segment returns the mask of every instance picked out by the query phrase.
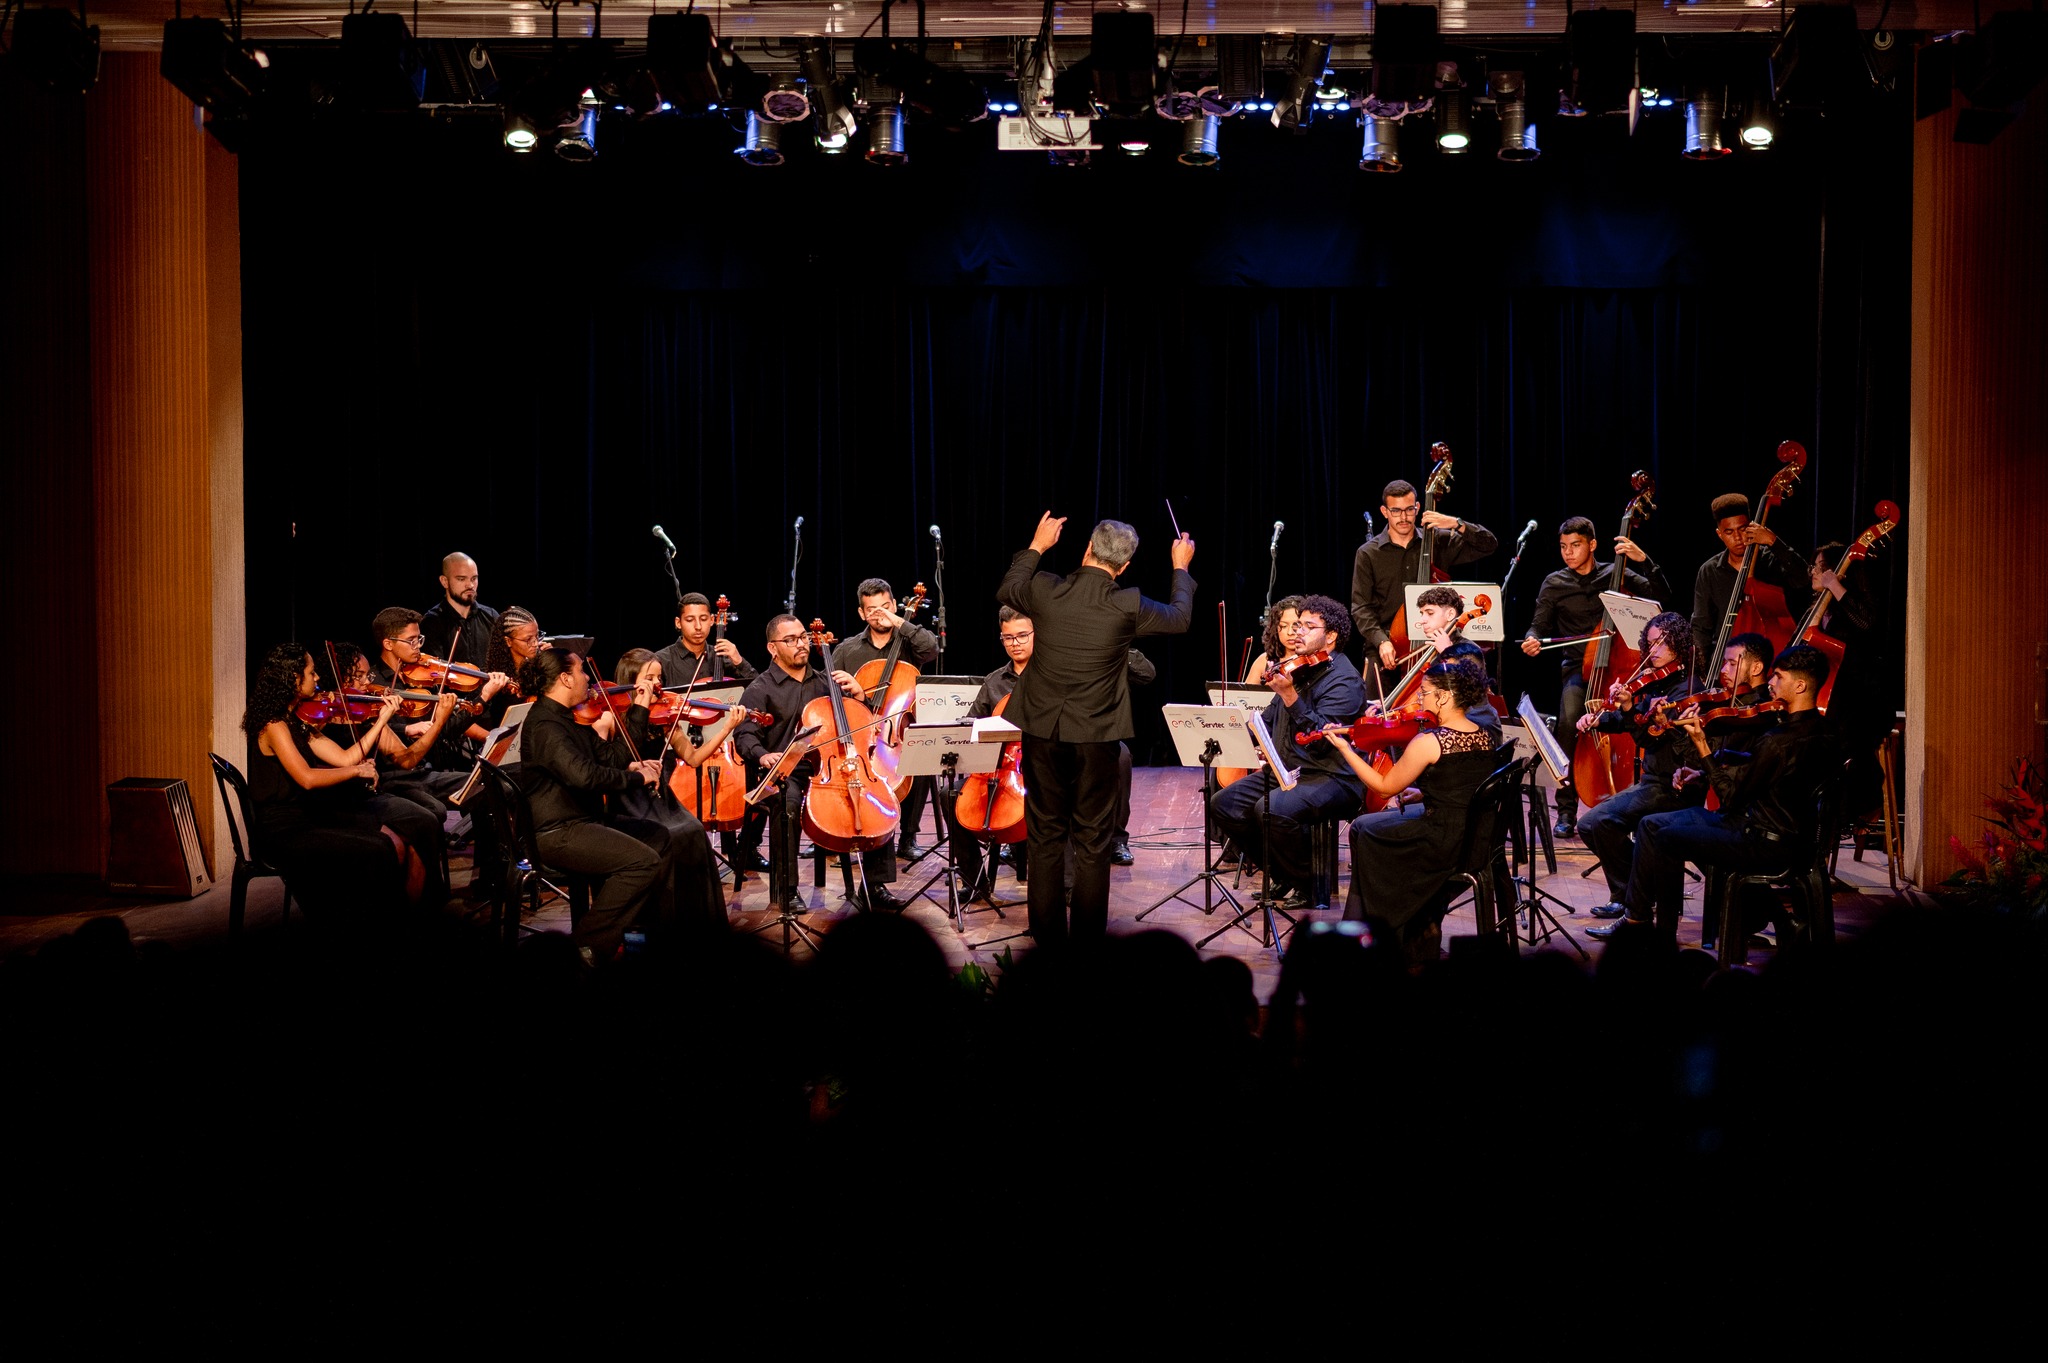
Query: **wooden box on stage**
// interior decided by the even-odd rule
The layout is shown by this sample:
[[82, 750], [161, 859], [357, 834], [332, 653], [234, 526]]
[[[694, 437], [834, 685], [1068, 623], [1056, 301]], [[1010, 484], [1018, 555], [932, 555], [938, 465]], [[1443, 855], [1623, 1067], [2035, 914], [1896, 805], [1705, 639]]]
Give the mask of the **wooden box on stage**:
[[195, 810], [186, 784], [182, 779], [126, 778], [107, 787], [110, 821], [106, 879], [109, 892], [194, 897], [209, 888], [210, 880], [199, 837]]

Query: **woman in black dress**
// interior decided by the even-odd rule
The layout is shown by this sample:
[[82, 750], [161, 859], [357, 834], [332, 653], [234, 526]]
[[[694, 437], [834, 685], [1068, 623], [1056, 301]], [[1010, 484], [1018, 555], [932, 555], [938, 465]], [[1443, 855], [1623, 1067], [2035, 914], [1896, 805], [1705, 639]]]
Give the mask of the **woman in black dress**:
[[1425, 813], [1418, 819], [1393, 808], [1358, 818], [1350, 825], [1351, 877], [1344, 918], [1370, 920], [1387, 940], [1400, 942], [1412, 961], [1434, 959], [1441, 913], [1450, 898], [1447, 880], [1455, 870], [1472, 795], [1501, 762], [1493, 737], [1465, 713], [1487, 702], [1487, 682], [1482, 667], [1470, 661], [1443, 661], [1429, 668], [1421, 682], [1417, 701], [1438, 723], [1409, 742], [1392, 770], [1383, 776], [1352, 748], [1341, 725], [1325, 732], [1368, 789], [1389, 797], [1414, 784], [1422, 793]]
[[299, 644], [287, 642], [271, 650], [257, 676], [242, 724], [251, 741], [250, 777], [252, 854], [283, 871], [292, 893], [312, 915], [390, 909], [400, 902], [403, 886], [401, 848], [381, 830], [379, 820], [362, 804], [329, 798], [352, 788], [363, 793], [376, 782], [376, 764], [369, 760], [331, 766], [314, 753], [315, 733], [293, 715], [298, 702], [316, 695], [317, 681], [313, 659]]

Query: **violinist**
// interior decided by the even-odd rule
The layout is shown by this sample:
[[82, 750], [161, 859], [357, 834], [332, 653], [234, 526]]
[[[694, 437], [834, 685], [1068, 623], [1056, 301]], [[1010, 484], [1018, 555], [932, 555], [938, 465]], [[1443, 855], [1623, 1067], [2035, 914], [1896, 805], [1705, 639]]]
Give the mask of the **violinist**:
[[1262, 634], [1262, 650], [1247, 668], [1241, 680], [1248, 684], [1261, 684], [1265, 672], [1273, 665], [1295, 655], [1299, 650], [1294, 646], [1302, 595], [1289, 595], [1273, 604]]
[[375, 764], [367, 760], [348, 766], [331, 766], [314, 757], [308, 745], [312, 731], [294, 715], [296, 705], [317, 695], [317, 676], [312, 656], [296, 642], [273, 647], [258, 671], [241, 725], [250, 740], [249, 794], [252, 853], [285, 873], [292, 893], [314, 921], [354, 913], [395, 909], [401, 903], [402, 871], [400, 852], [366, 808], [318, 801], [316, 795], [345, 785], [367, 790], [377, 779]]
[[1434, 534], [1433, 563], [1446, 569], [1485, 558], [1498, 550], [1498, 539], [1485, 527], [1439, 512], [1422, 512], [1415, 486], [1398, 478], [1385, 486], [1381, 508], [1386, 528], [1359, 546], [1354, 558], [1350, 618], [1368, 653], [1383, 668], [1395, 668], [1397, 655], [1388, 629], [1405, 606], [1405, 586], [1415, 581], [1423, 533]]
[[1692, 627], [1696, 644], [1695, 655], [1703, 659], [1712, 647], [1728, 609], [1744, 553], [1749, 546], [1757, 546], [1751, 574], [1755, 580], [1776, 586], [1784, 593], [1787, 608], [1795, 617], [1803, 612], [1811, 596], [1805, 562], [1784, 545], [1774, 530], [1751, 521], [1751, 500], [1743, 493], [1730, 493], [1714, 498], [1711, 507], [1716, 533], [1723, 546], [1696, 571]]
[[1772, 699], [1785, 709], [1777, 725], [1757, 737], [1747, 753], [1727, 749], [1714, 753], [1698, 717], [1681, 720], [1681, 727], [1721, 802], [1717, 811], [1694, 807], [1652, 815], [1638, 826], [1636, 855], [1627, 888], [1628, 921], [1674, 935], [1684, 911], [1684, 864], [1737, 872], [1796, 869], [1811, 854], [1821, 788], [1841, 771], [1841, 753], [1821, 721], [1816, 699], [1830, 669], [1826, 655], [1810, 645], [1795, 645], [1778, 654], [1767, 681]]
[[[379, 791], [413, 800], [439, 819], [445, 819], [449, 808], [441, 798], [461, 783], [461, 774], [436, 772], [426, 759], [457, 705], [458, 695], [449, 691], [436, 700], [427, 720], [408, 722], [399, 716], [382, 728], [373, 757], [379, 769]], [[352, 644], [334, 644], [336, 663], [342, 671], [341, 690], [352, 693], [371, 693], [371, 688], [400, 689], [375, 680], [372, 661]], [[316, 659], [323, 689], [336, 689], [327, 676], [325, 666]], [[400, 729], [421, 731], [409, 743]]]
[[[552, 646], [545, 641], [536, 617], [531, 611], [519, 606], [510, 606], [500, 614], [484, 668], [493, 675], [515, 676], [529, 659]], [[501, 690], [488, 702], [475, 727], [481, 727], [485, 734], [502, 724], [505, 713], [523, 697], [516, 686], [508, 686]]]
[[[1605, 625], [1605, 609], [1599, 597], [1611, 578], [1613, 563], [1598, 563], [1596, 529], [1591, 519], [1580, 516], [1566, 519], [1559, 528], [1559, 551], [1564, 567], [1545, 576], [1535, 602], [1532, 623], [1520, 646], [1524, 654], [1536, 658], [1542, 651], [1542, 640], [1592, 635]], [[1585, 713], [1586, 685], [1583, 654], [1575, 648], [1560, 652], [1561, 690], [1553, 732], [1562, 748], [1571, 752], [1578, 720]], [[1617, 537], [1614, 552], [1646, 566], [1646, 572], [1623, 568], [1623, 587], [1629, 594], [1662, 602], [1672, 595], [1661, 568], [1630, 537]], [[1557, 790], [1558, 820], [1555, 832], [1558, 837], [1575, 837], [1577, 796], [1568, 783]]]
[[[903, 642], [897, 659], [923, 670], [939, 656], [937, 636], [897, 614], [899, 604], [888, 581], [872, 577], [858, 584], [857, 599], [864, 630], [836, 647], [833, 657], [848, 673], [858, 673], [863, 665], [885, 657], [898, 634]], [[916, 841], [916, 834], [933, 786], [931, 777], [918, 777], [902, 801], [898, 855], [913, 861], [925, 851]], [[880, 714], [881, 695], [857, 696]]]
[[[675, 622], [678, 638], [656, 654], [666, 685], [705, 684], [721, 666], [728, 676], [745, 684], [759, 675], [730, 638], [712, 638], [717, 619], [709, 597], [693, 591], [679, 597]], [[766, 810], [759, 806], [750, 807], [745, 824], [737, 833], [721, 833], [721, 846], [726, 858], [741, 872], [767, 870], [767, 864], [760, 855], [761, 840], [766, 827]], [[745, 775], [750, 784], [758, 781], [761, 773], [749, 767]]]
[[[417, 721], [402, 721], [402, 748], [419, 751], [409, 761], [396, 764], [409, 771], [420, 771], [422, 781], [439, 796], [462, 785], [470, 759], [461, 742], [464, 737], [480, 740], [489, 732], [468, 718], [451, 722], [446, 714]], [[369, 680], [381, 686], [405, 690], [399, 670], [419, 661], [426, 647], [421, 614], [404, 607], [389, 607], [374, 616], [371, 628], [380, 653], [369, 665]], [[486, 706], [511, 680], [505, 672], [493, 672], [473, 698]]]
[[[517, 681], [523, 694], [536, 698], [524, 724], [517, 780], [530, 801], [539, 856], [549, 866], [600, 879], [587, 910], [572, 928], [573, 939], [594, 966], [608, 966], [622, 954], [625, 932], [637, 927], [660, 932], [668, 926], [663, 916], [679, 850], [677, 839], [660, 822], [604, 812], [603, 797], [658, 783], [661, 763], [648, 757], [635, 760], [620, 744], [603, 742], [574, 716], [574, 709], [590, 696], [591, 683], [583, 658], [571, 651], [541, 649], [522, 664]], [[657, 689], [653, 681], [641, 681], [626, 715], [626, 724], [644, 734], [648, 707]]]
[[[445, 807], [435, 798], [417, 790], [387, 790], [380, 779], [365, 787], [346, 782], [308, 797], [311, 803], [363, 812], [401, 839], [407, 850], [407, 887], [409, 896], [432, 908], [446, 901], [448, 888], [443, 879]], [[353, 770], [366, 762], [374, 767], [387, 745], [399, 746], [389, 731], [401, 704], [397, 696], [386, 693], [372, 718], [350, 722], [338, 719], [300, 720], [306, 731], [303, 748], [314, 759], [330, 767]], [[335, 645], [334, 657], [344, 679], [367, 676], [367, 665], [361, 651], [349, 645]], [[331, 695], [335, 690], [332, 672], [316, 663], [316, 678]]]
[[[768, 621], [764, 632], [771, 663], [747, 686], [740, 703], [746, 710], [771, 714], [775, 721], [765, 729], [751, 718], [743, 719], [733, 731], [734, 750], [755, 770], [765, 771], [780, 760], [809, 701], [827, 697], [835, 683], [845, 695], [859, 699], [859, 686], [850, 672], [840, 668], [829, 677], [811, 669], [811, 637], [794, 615], [778, 614]], [[818, 768], [818, 757], [811, 753], [794, 768], [771, 801], [769, 874], [772, 903], [799, 907], [803, 901], [797, 887], [802, 801]], [[896, 856], [886, 847], [861, 853], [868, 909], [900, 909], [905, 906], [886, 888], [897, 879]]]
[[420, 621], [428, 652], [448, 661], [485, 669], [499, 613], [478, 601], [479, 572], [475, 559], [457, 550], [442, 559], [440, 578], [442, 598], [424, 614]]
[[1363, 679], [1342, 650], [1349, 637], [1351, 620], [1341, 603], [1319, 594], [1302, 597], [1295, 626], [1298, 665], [1305, 659], [1327, 659], [1270, 673], [1273, 695], [1263, 717], [1278, 751], [1303, 763], [1294, 789], [1282, 789], [1266, 767], [1218, 791], [1210, 805], [1216, 821], [1245, 855], [1266, 869], [1269, 881], [1306, 905], [1312, 875], [1308, 827], [1354, 816], [1363, 798], [1363, 786], [1342, 753], [1327, 744], [1297, 745], [1295, 735], [1317, 733], [1333, 725], [1349, 726], [1366, 709]]
[[[1596, 918], [1621, 918], [1626, 912], [1624, 897], [1634, 853], [1633, 832], [1645, 817], [1700, 802], [1704, 791], [1683, 787], [1673, 779], [1682, 762], [1682, 734], [1672, 729], [1652, 738], [1647, 731], [1657, 703], [1685, 693], [1692, 656], [1692, 638], [1687, 618], [1676, 612], [1662, 612], [1647, 623], [1638, 644], [1643, 660], [1636, 680], [1618, 678], [1606, 698], [1590, 705], [1575, 726], [1580, 734], [1598, 731], [1632, 736], [1641, 757], [1639, 780], [1602, 800], [1578, 820], [1578, 834], [1598, 858], [1607, 883], [1609, 900], [1591, 911]], [[1598, 936], [1611, 935], [1612, 928], [1593, 929]]]

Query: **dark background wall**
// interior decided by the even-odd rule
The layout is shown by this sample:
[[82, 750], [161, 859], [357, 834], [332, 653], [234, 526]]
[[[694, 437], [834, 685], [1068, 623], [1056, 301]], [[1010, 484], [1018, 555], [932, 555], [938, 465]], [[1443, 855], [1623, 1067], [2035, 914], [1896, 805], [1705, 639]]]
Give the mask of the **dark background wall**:
[[[1433, 439], [1456, 451], [1458, 480], [1444, 507], [1511, 539], [1528, 518], [1540, 525], [1509, 594], [1508, 628], [1519, 634], [1565, 515], [1588, 514], [1610, 535], [1638, 466], [1659, 478], [1661, 513], [1642, 535], [1684, 593], [1713, 545], [1705, 502], [1724, 490], [1760, 491], [1780, 439], [1800, 439], [1814, 456], [1803, 488], [1773, 521], [1800, 546], [1856, 534], [1880, 496], [1906, 501], [1906, 366], [1911, 167], [1909, 114], [1896, 102], [1871, 121], [1797, 129], [1768, 155], [1685, 163], [1670, 118], [1627, 140], [1610, 120], [1545, 124], [1546, 156], [1531, 168], [1431, 155], [1396, 177], [1358, 173], [1356, 129], [1323, 126], [1300, 138], [1233, 123], [1217, 172], [1104, 154], [1084, 173], [989, 149], [990, 132], [918, 137], [901, 173], [823, 157], [765, 172], [738, 165], [721, 126], [607, 127], [602, 157], [590, 167], [501, 154], [493, 132], [438, 127], [427, 137], [298, 128], [242, 153], [250, 657], [284, 637], [362, 639], [377, 608], [433, 601], [438, 556], [459, 546], [481, 560], [485, 601], [533, 607], [548, 630], [595, 632], [600, 658], [669, 639], [672, 599], [649, 525], [678, 533], [683, 586], [732, 596], [750, 658], [787, 588], [790, 521], [807, 518], [796, 606], [846, 634], [859, 578], [932, 579], [931, 522], [948, 534], [949, 672], [997, 666], [993, 587], [1044, 507], [1073, 517], [1053, 565], [1069, 569], [1096, 517], [1129, 518], [1146, 539], [1130, 579], [1158, 595], [1166, 585], [1167, 498], [1199, 544], [1196, 628], [1157, 650], [1166, 678], [1147, 700], [1192, 699], [1217, 668], [1216, 602], [1229, 602], [1233, 658], [1264, 597], [1271, 521], [1284, 519], [1278, 590], [1347, 595], [1351, 554], [1388, 478], [1420, 480]], [[1554, 694], [1553, 670], [1505, 658], [1507, 690]]]

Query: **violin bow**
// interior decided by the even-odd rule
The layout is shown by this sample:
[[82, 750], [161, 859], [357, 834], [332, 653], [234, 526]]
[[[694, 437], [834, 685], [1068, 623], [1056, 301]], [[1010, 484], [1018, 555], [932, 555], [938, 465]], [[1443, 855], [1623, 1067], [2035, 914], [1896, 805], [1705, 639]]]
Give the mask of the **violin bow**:
[[347, 705], [344, 681], [338, 665], [338, 659], [334, 644], [331, 640], [324, 640], [323, 644], [330, 670], [329, 674], [334, 684], [334, 693], [343, 718], [349, 729], [353, 746], [360, 747], [360, 735]]

